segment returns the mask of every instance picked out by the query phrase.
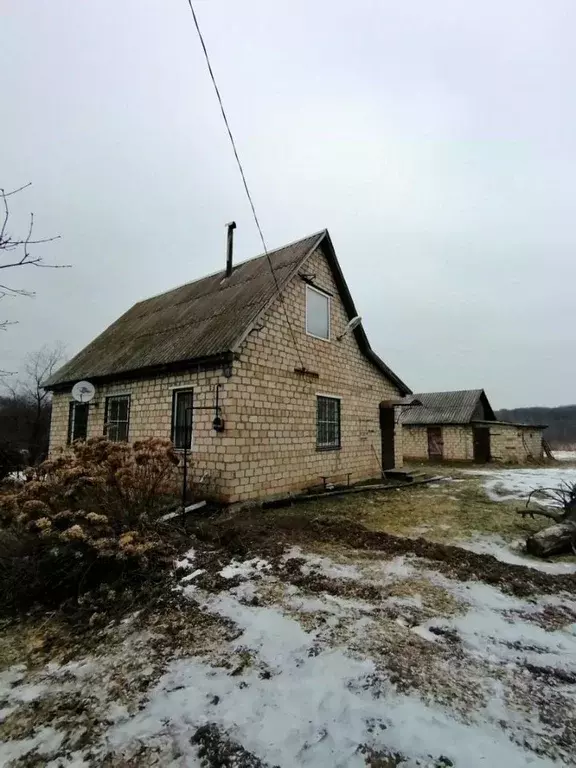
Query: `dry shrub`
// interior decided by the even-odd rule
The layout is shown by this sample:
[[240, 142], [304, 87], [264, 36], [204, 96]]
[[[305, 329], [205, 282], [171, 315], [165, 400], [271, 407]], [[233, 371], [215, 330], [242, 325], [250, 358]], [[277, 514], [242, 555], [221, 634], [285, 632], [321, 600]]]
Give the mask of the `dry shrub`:
[[160, 536], [158, 518], [178, 493], [178, 457], [168, 441], [150, 439], [130, 444], [109, 442], [104, 437], [76, 443], [68, 450], [44, 462], [23, 487], [0, 497], [0, 610], [19, 610], [37, 602], [47, 605], [58, 605], [67, 600], [75, 600], [99, 585], [120, 582], [129, 586], [146, 581], [150, 574], [166, 569], [173, 560], [175, 549], [166, 532]]

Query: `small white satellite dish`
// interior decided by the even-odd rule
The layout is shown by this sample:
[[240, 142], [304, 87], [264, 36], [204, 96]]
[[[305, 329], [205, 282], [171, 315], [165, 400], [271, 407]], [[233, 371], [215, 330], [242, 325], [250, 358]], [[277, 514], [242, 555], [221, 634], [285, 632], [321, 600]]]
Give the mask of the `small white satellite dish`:
[[361, 316], [355, 316], [355, 317], [351, 319], [348, 323], [346, 327], [346, 332], [350, 331], [356, 328], [362, 321], [362, 320]]
[[72, 396], [77, 402], [84, 403], [90, 402], [95, 397], [95, 387], [90, 381], [80, 381], [75, 384], [72, 389]]
[[341, 335], [337, 337], [337, 340], [340, 341], [351, 331], [355, 329], [362, 321], [362, 318], [359, 316], [355, 316], [348, 322], [344, 331]]

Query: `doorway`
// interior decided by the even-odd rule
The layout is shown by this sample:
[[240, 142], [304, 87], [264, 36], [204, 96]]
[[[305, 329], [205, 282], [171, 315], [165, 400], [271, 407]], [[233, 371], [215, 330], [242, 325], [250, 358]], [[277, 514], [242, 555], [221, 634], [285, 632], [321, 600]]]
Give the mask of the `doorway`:
[[490, 441], [490, 432], [489, 427], [473, 427], [473, 441], [474, 461], [481, 463], [485, 463], [490, 462], [491, 458]]
[[383, 472], [394, 469], [395, 465], [395, 420], [394, 407], [381, 404], [380, 409], [381, 454], [381, 463]]
[[428, 458], [432, 461], [442, 461], [444, 456], [443, 451], [443, 435], [441, 427], [428, 427], [427, 431], [428, 451]]

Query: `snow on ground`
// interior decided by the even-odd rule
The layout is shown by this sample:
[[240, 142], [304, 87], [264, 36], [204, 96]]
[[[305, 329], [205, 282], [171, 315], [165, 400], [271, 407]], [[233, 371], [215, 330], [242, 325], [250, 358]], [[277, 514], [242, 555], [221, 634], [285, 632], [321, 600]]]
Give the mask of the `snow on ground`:
[[[453, 766], [460, 768], [495, 766], [544, 768], [576, 764], [574, 746], [558, 726], [576, 715], [576, 700], [553, 676], [533, 680], [526, 666], [567, 676], [576, 671], [576, 603], [559, 596], [524, 601], [478, 581], [458, 582], [436, 572], [431, 562], [412, 557], [359, 556], [352, 553], [336, 562], [325, 555], [293, 548], [277, 567], [260, 559], [229, 563], [219, 574], [242, 577], [240, 584], [215, 593], [183, 577], [181, 588], [190, 605], [237, 628], [230, 637], [213, 642], [202, 654], [176, 653], [148, 688], [134, 683], [131, 703], [119, 703], [111, 680], [129, 659], [139, 673], [146, 670], [154, 635], [128, 636], [116, 652], [34, 671], [18, 666], [0, 673], [0, 709], [16, 718], [28, 702], [38, 705], [48, 697], [83, 694], [101, 727], [90, 749], [69, 736], [71, 713], [35, 728], [33, 735], [0, 743], [0, 765], [35, 751], [44, 763], [54, 766], [128, 765], [162, 765], [194, 767], [204, 764], [192, 739], [200, 726], [210, 725], [266, 765], [287, 768], [362, 768], [371, 759], [397, 753], [403, 756], [402, 768]], [[340, 596], [291, 584], [286, 566], [294, 558], [304, 579], [330, 579], [343, 590]], [[564, 611], [565, 622], [553, 628], [543, 626], [542, 611]], [[193, 573], [199, 572], [192, 552], [178, 564]], [[370, 599], [349, 594], [369, 586]], [[258, 763], [237, 761], [230, 765], [254, 767]]]
[[[493, 501], [510, 501], [516, 499], [526, 500], [531, 491], [541, 488], [558, 488], [564, 483], [576, 483], [576, 468], [560, 467], [544, 467], [531, 469], [505, 469], [467, 470], [467, 473], [485, 477], [484, 487], [489, 498]], [[551, 503], [549, 500], [539, 497], [540, 503]]]
[[562, 450], [564, 451], [552, 451], [554, 458], [560, 461], [565, 461], [576, 462], [576, 451], [568, 451]]
[[524, 541], [518, 541], [511, 545], [499, 536], [480, 535], [472, 539], [456, 542], [457, 546], [476, 553], [492, 555], [501, 562], [516, 565], [521, 565], [551, 574], [564, 574], [576, 572], [576, 562], [551, 562], [533, 558], [523, 552]]

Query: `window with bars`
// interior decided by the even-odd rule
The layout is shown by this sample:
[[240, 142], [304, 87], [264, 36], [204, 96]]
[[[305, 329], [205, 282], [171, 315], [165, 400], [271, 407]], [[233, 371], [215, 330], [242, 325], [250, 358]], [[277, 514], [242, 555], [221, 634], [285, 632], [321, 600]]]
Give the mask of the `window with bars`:
[[341, 403], [339, 398], [328, 397], [324, 396], [317, 396], [317, 450], [336, 450], [341, 448]]
[[87, 432], [89, 408], [89, 403], [71, 402], [69, 408], [68, 432], [68, 436], [67, 440], [68, 444], [72, 443], [77, 440], [85, 440], [87, 436]]
[[109, 440], [117, 442], [127, 441], [129, 428], [130, 400], [130, 395], [120, 395], [106, 398], [104, 433]]
[[174, 390], [173, 395], [172, 418], [171, 438], [175, 449], [185, 449], [190, 450], [192, 446], [193, 422], [193, 389], [187, 389], [183, 390]]

